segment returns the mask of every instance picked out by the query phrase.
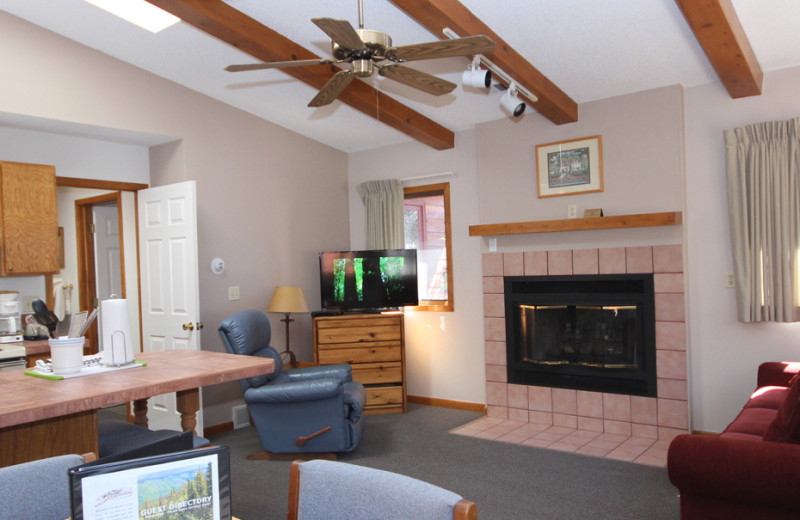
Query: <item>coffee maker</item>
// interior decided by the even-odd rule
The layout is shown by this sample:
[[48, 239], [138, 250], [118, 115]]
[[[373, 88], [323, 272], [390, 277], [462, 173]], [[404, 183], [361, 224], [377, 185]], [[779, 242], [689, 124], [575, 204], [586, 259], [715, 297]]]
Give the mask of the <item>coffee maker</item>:
[[2, 291], [0, 294], [0, 343], [10, 343], [23, 341], [23, 334], [21, 320], [21, 305], [18, 299], [19, 293], [16, 291]]

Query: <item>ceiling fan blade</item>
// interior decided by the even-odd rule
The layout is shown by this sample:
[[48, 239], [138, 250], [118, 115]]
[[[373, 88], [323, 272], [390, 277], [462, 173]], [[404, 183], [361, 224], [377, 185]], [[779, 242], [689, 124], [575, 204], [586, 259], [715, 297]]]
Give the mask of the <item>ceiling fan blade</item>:
[[332, 77], [309, 103], [308, 107], [318, 107], [327, 105], [334, 101], [345, 88], [347, 87], [354, 77], [352, 72], [348, 70], [339, 72]]
[[399, 65], [394, 64], [380, 67], [379, 72], [381, 75], [409, 86], [423, 91], [433, 95], [444, 95], [456, 88], [456, 84], [426, 73]]
[[389, 51], [387, 57], [393, 61], [413, 61], [418, 60], [492, 53], [496, 44], [490, 38], [481, 35], [461, 38], [395, 47]]
[[231, 72], [235, 72], [257, 70], [276, 68], [284, 68], [304, 66], [319, 65], [332, 64], [337, 62], [335, 60], [325, 59], [311, 59], [309, 60], [296, 60], [277, 62], [269, 62], [249, 64], [231, 65], [227, 66], [224, 70]]
[[356, 31], [349, 22], [342, 20], [338, 20], [330, 18], [313, 18], [311, 21], [327, 34], [334, 42], [347, 49], [366, 49], [365, 45]]

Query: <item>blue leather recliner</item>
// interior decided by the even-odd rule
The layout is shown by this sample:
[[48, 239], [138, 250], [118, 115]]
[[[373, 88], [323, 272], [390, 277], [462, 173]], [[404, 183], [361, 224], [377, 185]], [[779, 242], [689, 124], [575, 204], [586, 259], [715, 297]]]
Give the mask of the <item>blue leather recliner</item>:
[[355, 450], [361, 439], [364, 425], [363, 412], [366, 396], [363, 385], [352, 381], [351, 366], [346, 364], [310, 367], [283, 371], [283, 364], [277, 351], [270, 346], [271, 330], [268, 318], [260, 310], [244, 310], [236, 313], [223, 320], [218, 329], [227, 351], [235, 354], [268, 357], [275, 361], [274, 373], [240, 380], [244, 398], [264, 449], [273, 453], [294, 453], [349, 452]]

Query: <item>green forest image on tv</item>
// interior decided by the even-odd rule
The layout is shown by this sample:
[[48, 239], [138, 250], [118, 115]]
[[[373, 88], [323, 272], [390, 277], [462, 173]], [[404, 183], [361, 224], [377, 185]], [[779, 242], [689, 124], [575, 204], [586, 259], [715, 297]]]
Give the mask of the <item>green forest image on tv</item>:
[[402, 294], [407, 288], [403, 278], [405, 258], [401, 257], [382, 257], [378, 258], [339, 258], [333, 260], [334, 286], [334, 299], [337, 304], [370, 301], [375, 301], [370, 296], [369, 291], [380, 291], [384, 293], [385, 301], [392, 302], [395, 296]]
[[167, 470], [140, 476], [138, 482], [139, 519], [144, 520], [172, 519], [189, 520], [214, 520], [214, 503], [212, 473], [212, 464], [210, 463]]

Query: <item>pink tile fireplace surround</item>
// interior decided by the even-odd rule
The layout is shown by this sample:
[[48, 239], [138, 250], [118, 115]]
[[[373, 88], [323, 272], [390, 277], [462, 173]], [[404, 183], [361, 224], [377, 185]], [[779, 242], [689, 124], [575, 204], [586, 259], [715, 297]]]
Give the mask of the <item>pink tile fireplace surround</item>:
[[[490, 418], [532, 423], [666, 441], [688, 430], [688, 419], [685, 315], [682, 246], [678, 245], [504, 253], [487, 253], [483, 255], [484, 317], [488, 414]], [[506, 372], [505, 320], [503, 276], [531, 276], [585, 274], [622, 274], [626, 273], [654, 273], [658, 394], [656, 398], [513, 384], [507, 383]]]

